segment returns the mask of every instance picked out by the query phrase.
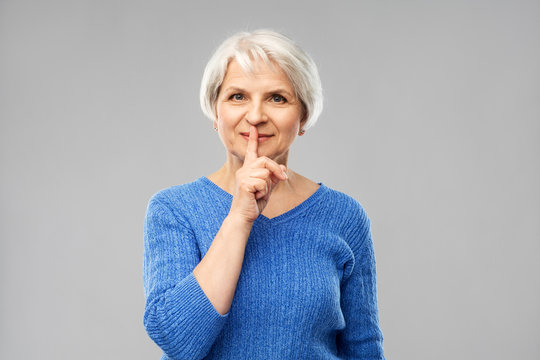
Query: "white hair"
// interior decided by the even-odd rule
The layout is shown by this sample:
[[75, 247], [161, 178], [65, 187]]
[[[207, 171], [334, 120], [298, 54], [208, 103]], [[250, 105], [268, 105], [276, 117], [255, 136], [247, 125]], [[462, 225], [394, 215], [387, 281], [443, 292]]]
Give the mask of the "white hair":
[[225, 76], [228, 64], [233, 58], [248, 73], [252, 73], [254, 59], [260, 58], [271, 67], [273, 61], [284, 71], [303, 107], [305, 123], [302, 128], [306, 130], [315, 124], [323, 108], [323, 99], [321, 83], [317, 68], [311, 57], [290, 39], [279, 33], [270, 30], [262, 29], [251, 32], [239, 32], [225, 40], [217, 49], [207, 64], [202, 78], [200, 92], [200, 102], [203, 113], [212, 121], [217, 120], [216, 103], [222, 82]]

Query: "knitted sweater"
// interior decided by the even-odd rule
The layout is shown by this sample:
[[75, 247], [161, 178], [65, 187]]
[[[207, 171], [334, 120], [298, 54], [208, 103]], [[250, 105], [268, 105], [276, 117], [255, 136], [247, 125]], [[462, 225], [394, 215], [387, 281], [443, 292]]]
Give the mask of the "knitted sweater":
[[383, 338], [379, 325], [376, 286], [376, 267], [369, 218], [359, 202], [347, 195], [323, 184], [306, 200], [294, 208], [274, 218], [268, 218], [261, 214], [254, 223], [247, 242], [241, 271], [230, 310], [225, 316], [218, 313], [203, 291], [193, 274], [193, 270], [207, 252], [230, 208], [232, 196], [204, 176], [192, 182], [163, 189], [152, 196], [148, 204], [144, 228], [144, 249], [143, 276], [146, 301], [143, 323], [149, 336], [163, 351], [164, 359], [384, 359], [382, 344]]

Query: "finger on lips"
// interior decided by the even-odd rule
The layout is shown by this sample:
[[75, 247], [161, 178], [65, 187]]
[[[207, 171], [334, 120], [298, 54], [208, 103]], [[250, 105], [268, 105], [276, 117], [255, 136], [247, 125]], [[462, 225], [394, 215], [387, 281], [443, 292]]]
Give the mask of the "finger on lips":
[[250, 125], [250, 130], [247, 148], [245, 158], [248, 162], [252, 162], [258, 158], [258, 132], [256, 127], [252, 125]]
[[285, 172], [286, 168], [284, 165], [279, 165], [274, 161], [266, 157], [258, 157], [258, 131], [256, 126], [250, 124], [250, 130], [248, 142], [246, 151], [245, 160], [250, 164], [256, 162], [256, 161], [263, 162], [262, 166], [268, 169], [275, 174], [275, 176], [283, 180], [289, 179]]

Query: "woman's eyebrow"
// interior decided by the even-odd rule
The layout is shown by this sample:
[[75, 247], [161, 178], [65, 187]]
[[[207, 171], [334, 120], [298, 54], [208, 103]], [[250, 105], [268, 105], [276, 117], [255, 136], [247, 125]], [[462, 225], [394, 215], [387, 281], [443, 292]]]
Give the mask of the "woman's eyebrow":
[[245, 92], [245, 90], [241, 88], [233, 86], [231, 87], [229, 87], [224, 90], [224, 92], [236, 91], [241, 92]]
[[[265, 95], [277, 94], [282, 93], [287, 95], [290, 97], [294, 96], [289, 92], [289, 91], [283, 88], [278, 88], [265, 92]], [[244, 93], [248, 91], [244, 89], [236, 86], [230, 86], [223, 90], [223, 92], [227, 93], [232, 92], [239, 92]]]
[[286, 89], [280, 88], [279, 88], [266, 92], [267, 95], [276, 94], [280, 94], [280, 93], [288, 95], [290, 97], [292, 97], [292, 94], [288, 91]]

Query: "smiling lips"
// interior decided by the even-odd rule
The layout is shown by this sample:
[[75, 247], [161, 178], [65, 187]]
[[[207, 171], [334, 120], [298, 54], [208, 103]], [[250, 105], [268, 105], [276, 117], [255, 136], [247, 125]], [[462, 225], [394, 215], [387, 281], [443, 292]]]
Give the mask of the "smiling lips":
[[[259, 138], [264, 137], [269, 137], [273, 135], [268, 134], [258, 134], [258, 136]], [[243, 133], [239, 133], [243, 136], [247, 136], [249, 139], [249, 132], [245, 133], [247, 132], [241, 132]]]
[[[258, 137], [258, 142], [264, 142], [271, 138], [274, 135], [264, 134], [259, 134]], [[243, 132], [245, 133], [240, 133], [242, 137], [248, 141], [249, 141], [249, 133], [247, 133]]]

